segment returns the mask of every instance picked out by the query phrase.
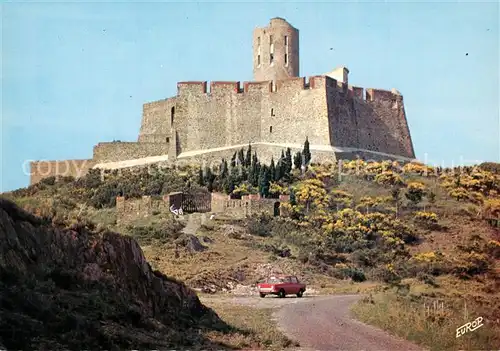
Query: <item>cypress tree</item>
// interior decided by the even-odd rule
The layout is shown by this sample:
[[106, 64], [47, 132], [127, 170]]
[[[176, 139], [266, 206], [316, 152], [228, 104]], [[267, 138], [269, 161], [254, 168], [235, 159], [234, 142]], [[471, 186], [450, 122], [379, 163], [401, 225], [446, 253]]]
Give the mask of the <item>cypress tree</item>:
[[239, 150], [238, 155], [238, 160], [240, 165], [244, 166], [245, 164], [245, 157], [244, 150], [243, 148]]
[[258, 182], [259, 190], [260, 195], [265, 198], [269, 196], [270, 177], [269, 168], [265, 165], [263, 165], [260, 169], [259, 180]]
[[291, 149], [289, 148], [288, 147], [286, 151], [285, 162], [286, 166], [285, 173], [289, 174], [291, 172], [292, 168], [292, 160]]
[[213, 190], [213, 184], [215, 179], [215, 175], [214, 175], [209, 167], [207, 167], [205, 173], [205, 183], [207, 184], [207, 188], [209, 192], [212, 192]]
[[251, 145], [252, 144], [249, 144], [248, 149], [246, 153], [245, 164], [246, 167], [250, 167], [252, 162]]
[[294, 159], [294, 165], [296, 169], [300, 169], [302, 164], [302, 155], [300, 151], [299, 151], [295, 154]]
[[231, 168], [234, 168], [236, 165], [237, 152], [234, 152], [234, 153], [231, 159]]
[[308, 165], [311, 159], [310, 147], [308, 139], [308, 137], [306, 137], [306, 140], [304, 144], [303, 155], [304, 160], [303, 164], [306, 166]]
[[290, 205], [294, 206], [298, 203], [296, 203], [296, 199], [294, 191], [291, 188], [290, 193]]
[[198, 182], [200, 186], [204, 186], [205, 184], [205, 179], [202, 168], [200, 167], [199, 171], [198, 172]]
[[272, 156], [271, 162], [269, 168], [269, 170], [270, 180], [274, 181], [276, 180], [275, 178], [276, 168], [275, 163], [273, 158]]
[[276, 165], [276, 168], [274, 178], [275, 181], [278, 181], [282, 179], [284, 174], [284, 158], [280, 159]]
[[226, 160], [224, 159], [222, 159], [222, 161], [220, 173], [220, 177], [221, 179], [225, 179], [227, 177], [228, 173], [228, 165]]

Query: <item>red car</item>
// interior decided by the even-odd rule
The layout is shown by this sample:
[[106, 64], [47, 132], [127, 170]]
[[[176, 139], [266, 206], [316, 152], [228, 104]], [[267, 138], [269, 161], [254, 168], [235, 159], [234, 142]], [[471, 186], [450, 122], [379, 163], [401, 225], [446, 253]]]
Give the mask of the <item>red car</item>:
[[283, 298], [287, 295], [293, 294], [300, 298], [306, 290], [306, 285], [299, 282], [296, 276], [280, 276], [278, 277], [274, 276], [267, 279], [266, 282], [257, 284], [257, 287], [259, 291], [260, 297], [264, 298], [267, 295], [278, 295], [278, 297]]

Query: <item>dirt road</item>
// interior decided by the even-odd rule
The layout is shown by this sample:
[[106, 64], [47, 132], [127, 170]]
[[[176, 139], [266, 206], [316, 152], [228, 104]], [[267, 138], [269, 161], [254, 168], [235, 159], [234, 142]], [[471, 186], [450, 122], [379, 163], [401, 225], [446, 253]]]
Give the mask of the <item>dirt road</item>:
[[232, 303], [252, 306], [258, 308], [276, 308], [274, 316], [280, 328], [286, 335], [300, 343], [300, 350], [332, 351], [336, 350], [349, 351], [389, 351], [396, 350], [415, 351], [424, 349], [409, 342], [393, 336], [381, 330], [355, 320], [351, 317], [349, 306], [361, 297], [357, 295], [312, 296], [306, 296], [302, 298], [288, 297], [283, 299], [271, 297], [261, 298], [254, 296], [221, 298], [228, 303]]

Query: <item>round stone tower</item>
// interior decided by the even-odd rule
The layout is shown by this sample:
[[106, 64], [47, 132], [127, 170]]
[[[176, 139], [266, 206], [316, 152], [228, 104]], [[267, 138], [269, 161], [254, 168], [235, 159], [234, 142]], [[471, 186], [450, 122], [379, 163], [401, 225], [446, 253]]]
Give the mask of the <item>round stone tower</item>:
[[253, 72], [255, 81], [280, 80], [299, 76], [299, 31], [288, 23], [285, 19], [278, 17], [271, 19], [269, 26], [262, 28], [256, 28], [253, 33]]

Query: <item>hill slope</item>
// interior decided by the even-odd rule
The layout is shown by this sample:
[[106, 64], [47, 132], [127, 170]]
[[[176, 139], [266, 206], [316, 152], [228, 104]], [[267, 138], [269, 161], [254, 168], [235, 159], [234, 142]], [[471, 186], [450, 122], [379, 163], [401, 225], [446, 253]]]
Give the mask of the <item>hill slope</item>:
[[79, 349], [84, 348], [97, 349], [177, 347], [192, 344], [222, 347], [209, 344], [198, 331], [203, 328], [222, 329], [225, 325], [212, 310], [201, 304], [196, 294], [183, 284], [153, 270], [146, 261], [138, 244], [134, 239], [116, 233], [104, 231], [97, 233], [82, 225], [67, 228], [55, 226], [20, 209], [9, 201], [0, 198], [0, 344], [9, 349]]

